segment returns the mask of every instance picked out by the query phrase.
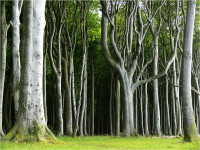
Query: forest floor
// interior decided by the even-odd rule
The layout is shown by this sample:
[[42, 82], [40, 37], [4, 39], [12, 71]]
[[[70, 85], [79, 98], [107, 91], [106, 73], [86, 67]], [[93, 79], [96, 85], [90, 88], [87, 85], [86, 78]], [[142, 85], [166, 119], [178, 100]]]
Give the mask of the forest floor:
[[74, 137], [76, 138], [68, 137], [59, 137], [57, 141], [53, 143], [28, 142], [21, 142], [23, 143], [16, 142], [0, 141], [0, 149], [39, 149], [37, 150], [46, 149], [98, 149], [200, 149], [200, 140], [197, 140], [191, 143], [187, 142], [183, 142], [183, 138], [172, 137], [159, 137], [161, 138], [155, 137], [131, 137], [125, 138], [121, 137], [105, 136], [95, 136], [91, 137]]

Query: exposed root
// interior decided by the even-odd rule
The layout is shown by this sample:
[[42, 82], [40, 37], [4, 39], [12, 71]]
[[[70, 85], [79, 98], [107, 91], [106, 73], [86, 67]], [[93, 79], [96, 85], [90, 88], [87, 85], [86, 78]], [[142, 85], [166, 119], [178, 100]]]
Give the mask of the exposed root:
[[180, 132], [176, 135], [182, 137], [184, 135]]
[[139, 135], [135, 129], [133, 129], [132, 137], [133, 136], [139, 136]]
[[4, 137], [5, 136], [3, 132], [4, 131], [0, 131], [0, 139]]
[[38, 141], [45, 142], [49, 141], [52, 142], [56, 140], [56, 138], [52, 132], [47, 128], [49, 127], [43, 127], [38, 123], [36, 121], [35, 126], [35, 133]]
[[17, 142], [31, 141], [48, 142], [53, 142], [57, 139], [56, 138], [53, 134], [48, 128], [47, 126], [43, 126], [39, 124], [39, 123], [35, 121], [34, 124], [34, 128], [31, 129], [33, 130], [28, 130], [29, 132], [24, 128], [19, 126], [17, 123], [15, 125], [11, 130], [4, 138], [4, 140], [7, 140], [12, 141], [10, 140]]

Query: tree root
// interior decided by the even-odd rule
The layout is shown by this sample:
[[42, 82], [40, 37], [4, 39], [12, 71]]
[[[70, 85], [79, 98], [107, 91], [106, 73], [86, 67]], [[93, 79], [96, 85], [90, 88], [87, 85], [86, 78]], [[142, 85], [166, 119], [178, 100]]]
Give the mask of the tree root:
[[4, 131], [0, 131], [0, 139], [4, 137], [5, 136], [3, 132]]
[[18, 142], [31, 141], [48, 142], [53, 142], [57, 139], [56, 138], [53, 133], [49, 130], [47, 126], [43, 126], [39, 124], [39, 123], [35, 121], [34, 123], [34, 127], [30, 130], [28, 130], [29, 132], [24, 128], [19, 126], [20, 125], [16, 123], [9, 133], [2, 139], [4, 140], [8, 140]]

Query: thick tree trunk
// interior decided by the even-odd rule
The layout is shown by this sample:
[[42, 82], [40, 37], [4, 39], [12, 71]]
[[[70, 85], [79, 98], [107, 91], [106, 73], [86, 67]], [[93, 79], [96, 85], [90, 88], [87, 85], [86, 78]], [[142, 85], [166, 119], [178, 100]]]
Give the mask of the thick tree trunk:
[[48, 128], [46, 123], [44, 114], [43, 97], [43, 41], [45, 22], [45, 1], [36, 0], [24, 1], [24, 12], [23, 35], [22, 64], [21, 87], [20, 94], [19, 107], [17, 116], [17, 120], [14, 126], [10, 132], [6, 135], [6, 139], [10, 140], [14, 139], [19, 140], [26, 140], [26, 135], [30, 134], [37, 135], [36, 139], [42, 141], [55, 139], [54, 135], [51, 132]]
[[183, 69], [182, 82], [182, 102], [184, 130], [184, 139], [189, 141], [193, 141], [195, 138], [199, 137], [195, 122], [195, 120], [192, 107], [192, 103], [191, 86], [191, 73], [192, 53], [192, 46], [193, 40], [194, 22], [195, 16], [196, 0], [192, 0], [187, 2], [187, 16], [184, 35], [184, 39], [183, 60], [182, 65]]
[[134, 90], [133, 92], [131, 85], [132, 82], [131, 78], [130, 80], [128, 76], [125, 72], [125, 74], [127, 77], [124, 78], [122, 82], [123, 86], [122, 87], [124, 96], [123, 94], [123, 96], [124, 100], [123, 98], [123, 122], [122, 135], [125, 136], [137, 135], [137, 133], [134, 128], [133, 115], [133, 96]]

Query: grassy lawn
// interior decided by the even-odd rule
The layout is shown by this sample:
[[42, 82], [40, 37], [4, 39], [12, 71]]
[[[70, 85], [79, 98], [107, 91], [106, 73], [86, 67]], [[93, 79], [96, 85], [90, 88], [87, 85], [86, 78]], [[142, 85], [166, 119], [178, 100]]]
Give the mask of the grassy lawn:
[[183, 142], [183, 138], [169, 138], [163, 137], [159, 138], [155, 137], [129, 137], [129, 138], [106, 136], [96, 136], [92, 137], [78, 137], [74, 138], [70, 137], [61, 137], [54, 143], [50, 143], [28, 142], [19, 143], [13, 142], [8, 142], [4, 141], [0, 143], [0, 149], [39, 149], [37, 150], [44, 149], [200, 149], [200, 141], [198, 140], [195, 141], [191, 143], [185, 142]]

